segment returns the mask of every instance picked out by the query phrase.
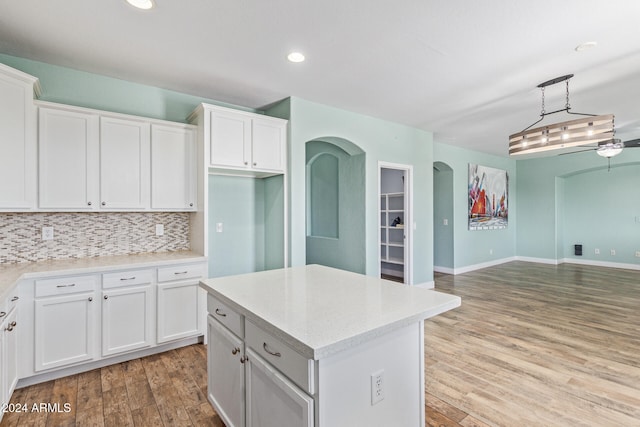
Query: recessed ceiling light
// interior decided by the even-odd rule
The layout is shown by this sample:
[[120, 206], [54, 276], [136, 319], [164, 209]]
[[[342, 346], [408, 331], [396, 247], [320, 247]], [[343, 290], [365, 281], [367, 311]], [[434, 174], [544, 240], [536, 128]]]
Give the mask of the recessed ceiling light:
[[301, 53], [299, 52], [291, 52], [287, 57], [287, 59], [291, 62], [297, 63], [302, 62], [305, 60], [305, 56]]
[[597, 46], [597, 42], [593, 41], [589, 42], [586, 42], [579, 45], [575, 48], [575, 51], [581, 52], [582, 51], [588, 50], [596, 47]]
[[129, 4], [137, 8], [141, 9], [146, 10], [150, 9], [154, 7], [154, 4], [153, 0], [126, 0]]

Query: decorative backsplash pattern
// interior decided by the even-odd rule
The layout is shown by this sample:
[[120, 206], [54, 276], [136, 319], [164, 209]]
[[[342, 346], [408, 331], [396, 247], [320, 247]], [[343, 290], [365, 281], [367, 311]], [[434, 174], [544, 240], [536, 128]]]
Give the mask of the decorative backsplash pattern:
[[[190, 249], [189, 232], [189, 214], [168, 212], [111, 213], [0, 213], [0, 264], [17, 263], [61, 259], [176, 251]], [[54, 228], [54, 240], [43, 241], [41, 234], [43, 226], [50, 226]], [[164, 236], [155, 236], [155, 224], [164, 225]]]

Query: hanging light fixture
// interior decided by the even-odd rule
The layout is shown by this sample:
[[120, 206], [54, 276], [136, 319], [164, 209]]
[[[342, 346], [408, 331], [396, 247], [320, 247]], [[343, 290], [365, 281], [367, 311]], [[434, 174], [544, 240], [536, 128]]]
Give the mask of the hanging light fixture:
[[[573, 77], [573, 73], [549, 80], [538, 85], [542, 94], [542, 107], [539, 119], [522, 131], [509, 136], [509, 155], [516, 155], [529, 154], [559, 149], [590, 145], [605, 141], [612, 141], [614, 134], [614, 114], [598, 115], [572, 112], [569, 100], [569, 79]], [[566, 81], [566, 103], [565, 108], [550, 112], [545, 112], [545, 87]], [[548, 115], [563, 112], [570, 114], [578, 115], [586, 117], [577, 119], [530, 129], [539, 123]], [[617, 155], [619, 151], [609, 156]]]
[[624, 147], [624, 143], [619, 139], [613, 139], [608, 142], [604, 144], [600, 144], [596, 151], [597, 154], [603, 157], [608, 158], [614, 157], [622, 152]]

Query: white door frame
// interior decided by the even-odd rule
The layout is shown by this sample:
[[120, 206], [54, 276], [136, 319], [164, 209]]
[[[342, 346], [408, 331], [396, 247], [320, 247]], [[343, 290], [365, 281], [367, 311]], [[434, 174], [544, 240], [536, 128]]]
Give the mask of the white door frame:
[[415, 226], [413, 218], [413, 166], [410, 165], [378, 161], [378, 216], [377, 214], [378, 245], [377, 249], [378, 255], [378, 263], [379, 275], [382, 260], [380, 251], [381, 243], [380, 215], [381, 207], [381, 169], [393, 169], [405, 171], [405, 177], [404, 186], [405, 196], [404, 200], [405, 206], [405, 221], [404, 272], [404, 282], [409, 285], [413, 285], [413, 233]]

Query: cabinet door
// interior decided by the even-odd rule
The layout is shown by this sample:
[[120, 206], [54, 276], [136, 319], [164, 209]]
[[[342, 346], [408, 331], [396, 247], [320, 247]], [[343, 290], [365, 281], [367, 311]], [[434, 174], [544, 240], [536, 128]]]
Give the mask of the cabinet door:
[[150, 160], [150, 133], [149, 124], [142, 121], [100, 117], [100, 208], [105, 209], [143, 209], [147, 207], [149, 202]]
[[200, 327], [199, 302], [198, 303], [199, 291], [198, 281], [190, 282], [159, 284], [157, 288], [158, 293], [157, 300], [157, 342], [161, 343], [177, 339], [198, 335]]
[[5, 68], [0, 68], [0, 209], [17, 210], [35, 208], [36, 189], [37, 163], [36, 152], [36, 110], [33, 104], [33, 86], [2, 72]]
[[175, 126], [153, 124], [151, 140], [151, 209], [190, 210], [196, 210], [196, 181], [197, 173], [196, 160], [195, 133], [193, 129]]
[[129, 288], [122, 288], [103, 291], [102, 308], [102, 355], [106, 356], [151, 346], [155, 342], [152, 336], [154, 315], [153, 311], [154, 305], [152, 287], [148, 285]]
[[251, 118], [242, 114], [238, 114], [214, 111], [210, 113], [211, 118], [210, 164], [216, 166], [224, 166], [236, 168], [249, 168], [251, 157]]
[[0, 383], [3, 389], [0, 395], [9, 402], [12, 393], [15, 388], [18, 379], [17, 336], [17, 330], [18, 326], [16, 320], [16, 311], [15, 309], [9, 314], [2, 330], [3, 340], [2, 348], [0, 351], [0, 359], [2, 362], [3, 377]]
[[97, 193], [98, 171], [98, 116], [87, 113], [58, 109], [39, 107], [39, 203], [41, 208], [77, 209], [82, 210], [91, 209], [98, 204]]
[[57, 297], [43, 298], [35, 301], [35, 370], [40, 371], [56, 367], [69, 365], [94, 359], [95, 357], [96, 322], [97, 304], [94, 300], [94, 293], [84, 293]]
[[284, 171], [285, 167], [286, 129], [286, 122], [277, 122], [259, 118], [253, 119], [252, 146], [252, 167], [255, 169], [262, 169], [274, 171]]
[[246, 364], [246, 404], [247, 408], [246, 417], [246, 426], [251, 427], [272, 427], [289, 426], [312, 427], [314, 423], [314, 400], [306, 394], [258, 355], [250, 349], [245, 349], [248, 360]]
[[227, 427], [240, 427], [245, 425], [244, 382], [244, 366], [240, 361], [244, 353], [244, 345], [242, 341], [209, 315], [208, 320], [208, 388], [207, 386], [209, 400]]

